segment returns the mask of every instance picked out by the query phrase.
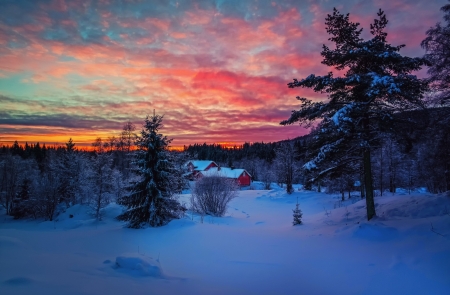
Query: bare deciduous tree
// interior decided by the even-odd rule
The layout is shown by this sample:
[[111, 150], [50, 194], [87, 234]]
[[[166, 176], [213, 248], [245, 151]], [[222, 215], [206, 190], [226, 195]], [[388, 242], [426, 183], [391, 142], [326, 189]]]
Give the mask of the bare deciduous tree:
[[101, 213], [102, 209], [108, 205], [113, 192], [114, 185], [113, 180], [113, 172], [111, 168], [111, 164], [112, 160], [111, 155], [106, 153], [100, 153], [96, 154], [92, 162], [92, 170], [90, 180], [90, 184], [92, 192], [92, 196], [90, 199], [90, 205], [97, 220], [101, 220]]
[[283, 142], [280, 147], [276, 149], [276, 158], [277, 174], [278, 182], [286, 183], [286, 190], [289, 195], [294, 191], [293, 186], [293, 179], [295, 167], [295, 156], [292, 142]]
[[425, 57], [430, 63], [428, 70], [429, 78], [428, 78], [431, 83], [431, 87], [435, 95], [436, 102], [441, 105], [445, 105], [450, 106], [450, 62], [449, 64], [450, 56], [450, 4], [447, 4], [440, 8], [444, 13], [444, 23], [438, 23], [426, 31], [427, 37], [422, 41], [421, 45], [426, 51]]
[[275, 175], [270, 164], [266, 164], [264, 165], [260, 165], [260, 180], [263, 182], [265, 191], [266, 190], [270, 190], [272, 182], [276, 179]]
[[223, 216], [226, 212], [228, 203], [237, 196], [238, 185], [234, 180], [219, 176], [210, 176], [201, 178], [197, 181], [193, 190], [191, 200], [191, 209], [196, 212], [202, 215]]

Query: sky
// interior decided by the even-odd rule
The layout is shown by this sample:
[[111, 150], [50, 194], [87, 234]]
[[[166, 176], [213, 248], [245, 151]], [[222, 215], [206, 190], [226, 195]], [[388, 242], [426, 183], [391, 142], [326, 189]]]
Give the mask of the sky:
[[[425, 38], [426, 30], [441, 20], [443, 15], [439, 9], [449, 1], [443, 0], [319, 0], [257, 1], [253, 0], [177, 1], [101, 0], [97, 1], [59, 0], [0, 0], [0, 144], [11, 144], [15, 141], [32, 143], [63, 144], [71, 137], [78, 147], [88, 146], [98, 137], [119, 136], [126, 122], [132, 122], [139, 132], [147, 115], [156, 114], [164, 115], [162, 133], [173, 140], [171, 146], [176, 147], [197, 143], [241, 144], [245, 142], [271, 142], [296, 137], [309, 132], [299, 125], [283, 126], [278, 124], [300, 106], [295, 96], [304, 96], [318, 101], [327, 97], [304, 89], [288, 89], [287, 84], [295, 78], [300, 79], [312, 74], [323, 75], [332, 70], [321, 64], [320, 52], [324, 43], [330, 46], [324, 24], [325, 18], [335, 7], [343, 13], [349, 13], [352, 21], [361, 23], [364, 38], [369, 38], [369, 26], [380, 7], [388, 17], [388, 41], [394, 45], [406, 44], [401, 54], [413, 57], [425, 54], [419, 43]], [[426, 75], [424, 70], [417, 75]]]

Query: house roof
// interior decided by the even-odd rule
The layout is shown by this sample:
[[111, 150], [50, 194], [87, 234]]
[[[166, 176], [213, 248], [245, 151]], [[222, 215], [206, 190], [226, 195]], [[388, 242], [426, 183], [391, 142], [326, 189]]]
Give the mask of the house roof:
[[225, 167], [220, 167], [220, 171], [217, 167], [213, 167], [206, 171], [201, 171], [202, 175], [205, 176], [220, 176], [228, 178], [236, 179], [245, 172], [250, 176], [252, 176], [244, 169], [233, 169]]
[[194, 170], [198, 171], [202, 171], [206, 169], [211, 163], [213, 163], [217, 166], [218, 166], [214, 161], [206, 160], [191, 160], [186, 163], [187, 166], [190, 162], [194, 166]]

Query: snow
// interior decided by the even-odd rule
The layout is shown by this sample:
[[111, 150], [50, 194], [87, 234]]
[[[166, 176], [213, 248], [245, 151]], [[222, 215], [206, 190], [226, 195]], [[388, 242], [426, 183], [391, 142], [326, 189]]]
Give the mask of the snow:
[[[151, 257], [145, 255], [140, 253], [125, 253], [120, 256], [116, 257], [116, 262], [113, 268], [120, 270], [124, 270], [130, 274], [140, 276], [163, 277], [161, 267], [159, 262]], [[106, 259], [105, 264], [110, 263], [110, 261]]]
[[336, 147], [340, 145], [344, 139], [342, 138], [339, 139], [332, 143], [323, 145], [320, 149], [319, 153], [318, 154], [315, 158], [308, 162], [303, 165], [303, 168], [310, 170], [317, 168], [317, 164], [321, 162], [326, 159], [327, 154], [333, 151]]
[[[341, 196], [302, 190], [301, 185], [294, 185], [295, 192], [289, 195], [274, 183], [271, 191], [257, 190], [263, 185], [254, 181], [254, 190], [243, 190], [231, 201], [226, 216], [221, 218], [207, 216], [203, 218], [188, 211], [185, 218], [173, 221], [163, 227], [136, 230], [125, 228], [123, 223], [114, 219], [123, 209], [114, 203], [106, 207], [102, 221], [98, 222], [89, 213], [89, 207], [82, 205], [73, 206], [58, 216], [55, 221], [13, 220], [0, 210], [0, 294], [411, 294], [450, 294], [450, 195], [432, 195], [418, 189], [410, 194], [404, 189], [375, 198], [377, 217], [367, 222], [365, 215], [365, 201], [354, 195], [350, 200], [340, 201]], [[292, 214], [298, 199], [303, 215], [303, 225], [292, 226]], [[189, 193], [179, 196], [181, 202], [189, 203]]]
[[191, 160], [193, 161], [189, 161], [186, 163], [186, 167], [190, 162], [194, 166], [194, 170], [198, 171], [202, 171], [206, 169], [211, 163], [214, 163], [215, 165], [215, 162], [207, 160]]
[[312, 170], [317, 168], [317, 166], [314, 161], [310, 161], [306, 163], [303, 166], [304, 169], [308, 170]]
[[340, 123], [343, 122], [351, 122], [353, 121], [351, 117], [348, 117], [348, 115], [352, 110], [355, 106], [355, 104], [353, 103], [349, 103], [351, 104], [346, 105], [337, 111], [336, 112], [332, 117], [332, 120], [336, 126], [340, 126]]
[[235, 179], [239, 178], [239, 176], [245, 172], [246, 174], [251, 175], [244, 169], [237, 168], [220, 167], [220, 171], [218, 167], [213, 167], [206, 171], [202, 171], [201, 174], [204, 176], [218, 176]]
[[389, 75], [381, 76], [373, 72], [372, 72], [368, 74], [372, 79], [371, 86], [370, 84], [371, 89], [367, 92], [369, 96], [374, 95], [378, 95], [380, 91], [380, 90], [376, 88], [382, 87], [380, 88], [385, 88], [388, 93], [391, 94], [397, 93], [401, 93], [401, 91], [395, 81], [394, 77]]

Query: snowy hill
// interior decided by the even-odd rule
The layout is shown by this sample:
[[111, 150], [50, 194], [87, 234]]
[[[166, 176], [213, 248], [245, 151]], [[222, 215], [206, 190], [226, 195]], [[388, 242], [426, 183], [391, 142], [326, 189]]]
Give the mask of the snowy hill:
[[[296, 192], [289, 196], [280, 188], [269, 191], [257, 190], [244, 190], [231, 202], [226, 217], [220, 218], [207, 216], [203, 218], [189, 212], [184, 219], [176, 220], [163, 227], [138, 230], [124, 228], [124, 224], [114, 219], [122, 210], [115, 203], [108, 206], [103, 220], [99, 222], [92, 217], [85, 206], [78, 205], [70, 208], [53, 222], [28, 220], [22, 221], [13, 220], [2, 212], [0, 218], [0, 294], [450, 294], [450, 197], [446, 195], [431, 195], [422, 192], [400, 193], [376, 198], [377, 217], [367, 223], [365, 217], [365, 201], [355, 197], [344, 202], [339, 201], [340, 197], [315, 192], [299, 191], [296, 185]], [[303, 225], [292, 227], [292, 213], [298, 198], [303, 215]], [[189, 203], [190, 194], [180, 195], [180, 201]]]

